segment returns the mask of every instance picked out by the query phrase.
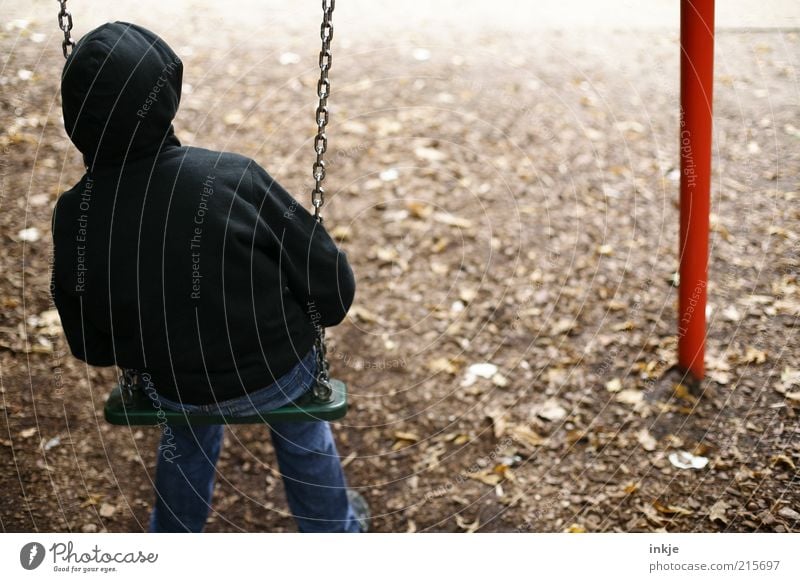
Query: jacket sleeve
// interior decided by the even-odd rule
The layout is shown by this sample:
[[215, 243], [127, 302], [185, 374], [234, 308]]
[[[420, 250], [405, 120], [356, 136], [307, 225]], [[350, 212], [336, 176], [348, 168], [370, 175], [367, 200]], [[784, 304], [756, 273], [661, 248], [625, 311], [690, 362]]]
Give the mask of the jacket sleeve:
[[59, 238], [56, 228], [56, 212], [53, 213], [52, 229], [54, 245], [54, 259], [51, 274], [51, 283], [50, 288], [70, 350], [75, 357], [93, 366], [112, 366], [116, 364], [111, 336], [96, 327], [82, 313], [81, 299], [77, 296], [69, 293], [60, 285], [58, 276], [59, 270], [64, 268], [64, 260], [69, 261], [69, 256], [63, 256], [58, 242]]
[[273, 240], [280, 250], [280, 266], [292, 294], [313, 320], [325, 327], [337, 325], [344, 319], [353, 302], [355, 291], [355, 280], [345, 252], [338, 248], [323, 226], [267, 172], [255, 163], [251, 163], [250, 172], [252, 183], [252, 201], [256, 205], [259, 216], [268, 229]]

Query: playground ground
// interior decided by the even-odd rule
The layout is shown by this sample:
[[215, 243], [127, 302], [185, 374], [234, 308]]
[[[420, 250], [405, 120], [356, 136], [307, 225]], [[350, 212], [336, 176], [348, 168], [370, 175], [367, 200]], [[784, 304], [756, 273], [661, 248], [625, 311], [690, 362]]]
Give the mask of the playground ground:
[[[410, 8], [380, 11], [341, 2], [336, 8], [330, 145], [328, 225], [348, 253], [358, 279], [357, 301], [346, 323], [330, 332], [333, 370], [352, 387], [352, 412], [335, 429], [349, 479], [373, 504], [374, 531], [800, 531], [800, 351], [798, 347], [800, 211], [799, 31], [797, 14], [783, 20], [772, 14], [764, 26], [721, 12], [717, 48], [706, 394], [660, 393], [657, 378], [675, 360], [677, 247], [678, 43], [676, 12], [660, 1], [651, 14], [620, 21], [577, 11], [548, 11], [529, 28], [523, 18], [480, 18], [479, 8], [414, 15]], [[11, 16], [0, 25], [0, 306], [0, 528], [5, 531], [142, 531], [151, 505], [158, 429], [111, 427], [102, 421], [102, 403], [115, 378], [111, 369], [89, 369], [69, 356], [49, 297], [50, 211], [58, 193], [78, 181], [83, 165], [63, 132], [58, 94], [61, 59], [52, 1], [12, 6], [2, 3]], [[317, 44], [317, 3], [295, 14], [286, 2], [259, 9], [253, 1], [228, 12], [209, 2], [125, 2], [72, 6], [79, 34], [108, 19], [134, 20], [163, 35], [184, 59], [184, 94], [175, 129], [183, 143], [244, 153], [258, 160], [304, 202], [308, 200]], [[208, 531], [292, 531], [265, 427], [236, 426], [227, 432]]]

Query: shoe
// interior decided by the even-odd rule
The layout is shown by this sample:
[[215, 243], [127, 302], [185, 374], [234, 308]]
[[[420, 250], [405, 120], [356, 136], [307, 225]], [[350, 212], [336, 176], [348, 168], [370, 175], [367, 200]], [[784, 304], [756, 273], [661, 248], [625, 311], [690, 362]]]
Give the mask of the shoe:
[[366, 500], [361, 494], [356, 491], [351, 489], [346, 489], [347, 497], [360, 528], [361, 533], [368, 533], [371, 518], [370, 509]]

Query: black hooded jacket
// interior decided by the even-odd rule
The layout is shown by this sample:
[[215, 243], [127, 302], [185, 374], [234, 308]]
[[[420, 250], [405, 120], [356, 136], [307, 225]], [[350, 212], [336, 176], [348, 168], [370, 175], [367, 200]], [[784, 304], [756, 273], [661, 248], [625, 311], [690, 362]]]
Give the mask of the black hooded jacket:
[[348, 262], [321, 225], [257, 163], [240, 155], [181, 146], [171, 126], [180, 101], [182, 65], [175, 53], [154, 33], [135, 25], [118, 22], [103, 25], [82, 38], [66, 62], [62, 78], [62, 104], [66, 132], [83, 154], [88, 170], [79, 183], [59, 197], [53, 217], [54, 261], [52, 291], [72, 353], [90, 365], [131, 368], [149, 372], [158, 393], [196, 405], [224, 400], [267, 386], [290, 369], [313, 347], [314, 325], [334, 326], [344, 318], [354, 298], [355, 282]]

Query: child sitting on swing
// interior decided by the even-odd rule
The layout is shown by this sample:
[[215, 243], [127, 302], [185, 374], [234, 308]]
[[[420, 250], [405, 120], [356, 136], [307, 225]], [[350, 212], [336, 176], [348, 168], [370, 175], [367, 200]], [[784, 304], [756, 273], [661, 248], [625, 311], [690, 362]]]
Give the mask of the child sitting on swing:
[[[181, 96], [182, 63], [172, 49], [154, 33], [133, 24], [118, 22], [102, 25], [82, 38], [65, 63], [61, 86], [65, 131], [83, 155], [86, 171], [80, 182], [59, 197], [53, 216], [54, 259], [52, 289], [71, 352], [89, 365], [129, 367], [147, 375], [161, 407], [177, 411], [247, 416], [284, 406], [311, 390], [316, 376], [315, 329], [307, 314], [312, 308], [318, 325], [334, 326], [343, 320], [353, 300], [356, 283], [347, 259], [322, 226], [261, 166], [244, 156], [180, 145], [172, 126]], [[271, 435], [290, 508], [301, 532], [365, 531], [367, 507], [361, 497], [348, 489], [329, 424], [325, 422], [272, 423]], [[158, 455], [151, 532], [202, 531], [210, 511], [217, 461], [223, 440], [223, 425], [186, 427], [164, 426]]]

